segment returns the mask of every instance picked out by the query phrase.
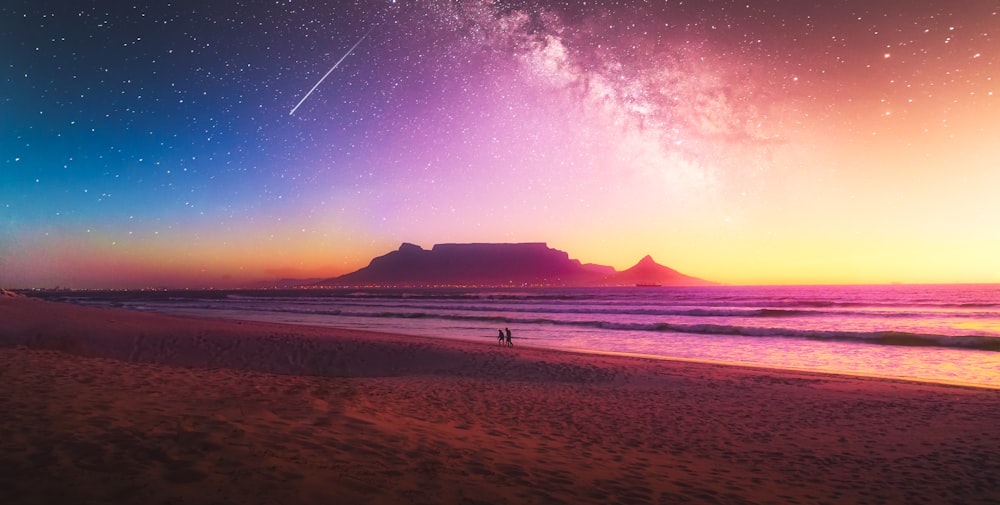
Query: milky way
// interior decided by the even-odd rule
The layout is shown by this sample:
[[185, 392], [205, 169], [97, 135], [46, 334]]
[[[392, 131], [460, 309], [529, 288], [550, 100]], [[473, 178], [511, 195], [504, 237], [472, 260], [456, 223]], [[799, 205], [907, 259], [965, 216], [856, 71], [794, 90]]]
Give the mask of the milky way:
[[207, 5], [201, 2], [6, 2], [0, 9], [6, 70], [2, 83], [0, 159], [0, 284], [15, 286], [235, 285], [281, 276], [333, 275], [352, 269], [401, 243], [547, 241], [581, 259], [625, 268], [646, 253], [689, 274], [725, 282], [1000, 281], [1000, 271], [986, 258], [1000, 247], [996, 230], [1000, 117], [996, 81], [1000, 2], [992, 0], [810, 3], [786, 0], [510, 2], [432, 0], [407, 2], [243, 2]]

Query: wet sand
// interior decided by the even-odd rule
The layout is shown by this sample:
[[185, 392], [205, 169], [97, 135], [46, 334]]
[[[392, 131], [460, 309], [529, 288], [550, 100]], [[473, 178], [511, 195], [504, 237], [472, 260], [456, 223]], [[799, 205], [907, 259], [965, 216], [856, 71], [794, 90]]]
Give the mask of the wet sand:
[[911, 382], [497, 346], [494, 338], [478, 343], [309, 327], [177, 317], [55, 303], [0, 295], [0, 503], [276, 503], [730, 503], [1000, 503], [1000, 391]]

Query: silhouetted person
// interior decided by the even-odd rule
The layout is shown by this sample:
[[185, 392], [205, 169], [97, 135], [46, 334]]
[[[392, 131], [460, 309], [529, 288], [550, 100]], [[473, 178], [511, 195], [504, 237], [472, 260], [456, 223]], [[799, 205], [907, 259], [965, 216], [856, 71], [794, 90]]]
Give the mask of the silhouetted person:
[[505, 334], [506, 341], [506, 345], [509, 346], [513, 346], [512, 341], [512, 336], [511, 332], [509, 328], [505, 328], [506, 336]]
[[504, 344], [505, 334], [504, 336], [504, 332], [501, 328], [501, 330], [498, 330], [498, 342], [499, 346]]

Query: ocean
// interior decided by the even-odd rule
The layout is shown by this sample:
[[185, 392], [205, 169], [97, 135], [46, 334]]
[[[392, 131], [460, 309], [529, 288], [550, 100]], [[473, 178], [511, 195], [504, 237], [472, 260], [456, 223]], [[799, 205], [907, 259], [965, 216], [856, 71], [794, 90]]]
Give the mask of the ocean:
[[45, 295], [74, 303], [111, 306], [164, 313], [338, 327], [478, 341], [496, 346], [497, 329], [511, 328], [515, 345], [690, 359], [790, 369], [1000, 387], [1000, 285], [887, 285], [883, 286], [706, 287], [540, 288], [355, 289], [228, 291], [156, 291], [72, 292]]

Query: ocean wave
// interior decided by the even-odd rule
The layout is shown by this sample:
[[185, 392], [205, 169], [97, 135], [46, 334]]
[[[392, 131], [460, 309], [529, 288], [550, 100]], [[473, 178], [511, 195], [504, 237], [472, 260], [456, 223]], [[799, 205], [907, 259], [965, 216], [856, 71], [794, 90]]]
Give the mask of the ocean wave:
[[[437, 302], [432, 303], [378, 300], [360, 301], [356, 300], [331, 302], [323, 299], [297, 299], [293, 301], [277, 299], [267, 299], [253, 305], [246, 304], [245, 308], [266, 311], [308, 311], [322, 313], [336, 307], [341, 310], [398, 311], [415, 311], [431, 313], [515, 313], [552, 314], [616, 316], [705, 318], [797, 318], [850, 317], [890, 319], [924, 318], [941, 316], [939, 311], [896, 311], [859, 309], [855, 310], [833, 310], [745, 307], [708, 307], [608, 304], [584, 304], [566, 305], [496, 304]], [[949, 311], [949, 317], [962, 318], [1000, 318], [1000, 311]]]
[[926, 334], [898, 331], [880, 331], [862, 332], [827, 330], [807, 330], [767, 327], [745, 327], [708, 324], [684, 325], [661, 323], [649, 328], [657, 331], [711, 335], [730, 335], [750, 337], [766, 337], [797, 338], [828, 341], [846, 341], [888, 345], [911, 346], [927, 346], [1000, 351], [1000, 338], [977, 335], [969, 335], [953, 336], [933, 334]]
[[792, 338], [827, 341], [839, 341], [900, 346], [925, 346], [1000, 351], [1000, 338], [977, 335], [954, 336], [893, 331], [869, 331], [808, 330], [777, 327], [757, 327], [713, 324], [641, 323], [621, 323], [597, 320], [583, 321], [572, 321], [542, 318], [524, 318], [500, 316], [471, 316], [418, 313], [372, 313], [355, 315], [362, 317], [388, 317], [415, 318], [436, 317], [455, 320], [490, 322], [508, 325], [550, 325], [584, 327], [624, 331], [693, 334], [709, 336], [726, 336]]
[[[897, 331], [859, 331], [813, 330], [778, 327], [745, 326], [707, 323], [689, 324], [661, 322], [645, 323], [631, 323], [600, 320], [587, 320], [577, 321], [543, 317], [521, 317], [505, 315], [451, 314], [416, 311], [358, 311], [338, 309], [330, 310], [299, 310], [275, 307], [271, 309], [255, 309], [251, 312], [265, 311], [279, 313], [362, 318], [403, 319], [436, 319], [486, 323], [497, 325], [545, 325], [590, 328], [617, 331], [689, 334], [709, 336], [727, 336], [806, 339], [811, 340], [853, 342], [899, 346], [919, 346], [1000, 351], [1000, 338], [980, 335], [963, 335], [955, 336]], [[221, 309], [232, 310], [231, 307], [200, 305], [201, 309], [216, 310]]]
[[876, 331], [864, 332], [825, 330], [807, 330], [776, 327], [752, 327], [714, 324], [638, 323], [611, 323], [603, 321], [569, 322], [565, 321], [557, 321], [552, 324], [585, 326], [613, 330], [695, 334], [709, 336], [717, 335], [728, 336], [786, 338], [793, 338], [826, 341], [839, 341], [900, 346], [922, 346], [1000, 351], [1000, 338], [977, 335], [952, 336], [935, 334], [926, 334], [896, 331]]
[[824, 315], [816, 311], [775, 309], [709, 308], [648, 308], [629, 306], [601, 306], [567, 307], [563, 306], [477, 305], [443, 305], [387, 303], [383, 304], [367, 303], [348, 303], [341, 306], [357, 308], [368, 308], [374, 310], [389, 308], [396, 310], [417, 310], [440, 313], [461, 312], [487, 312], [557, 314], [590, 314], [613, 315], [664, 316], [715, 317], [786, 317]]
[[223, 314], [227, 317], [251, 316], [271, 320], [293, 319], [333, 325], [352, 317], [352, 324], [365, 324], [365, 318], [396, 319], [403, 328], [405, 319], [422, 320], [413, 327], [455, 326], [445, 321], [463, 321], [468, 328], [499, 326], [535, 327], [536, 331], [572, 332], [575, 328], [621, 332], [608, 338], [626, 339], [645, 334], [674, 334], [755, 338], [785, 338], [832, 342], [860, 342], [879, 345], [980, 349], [1000, 352], [1000, 306], [996, 295], [1000, 288], [941, 289], [939, 299], [919, 293], [903, 296], [877, 289], [840, 288], [824, 291], [783, 288], [743, 290], [706, 289], [697, 291], [677, 290], [502, 290], [291, 290], [172, 292], [89, 292], [53, 293], [50, 297], [87, 305], [108, 305], [164, 312]]

